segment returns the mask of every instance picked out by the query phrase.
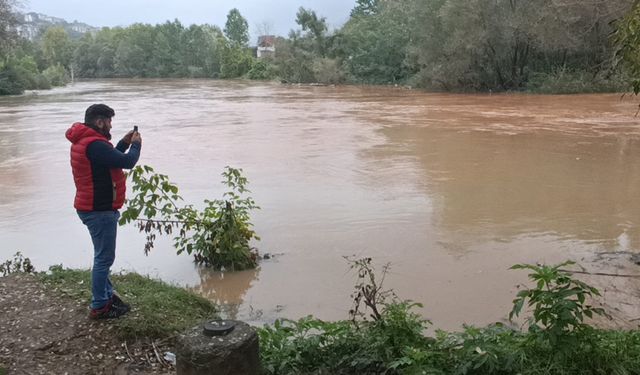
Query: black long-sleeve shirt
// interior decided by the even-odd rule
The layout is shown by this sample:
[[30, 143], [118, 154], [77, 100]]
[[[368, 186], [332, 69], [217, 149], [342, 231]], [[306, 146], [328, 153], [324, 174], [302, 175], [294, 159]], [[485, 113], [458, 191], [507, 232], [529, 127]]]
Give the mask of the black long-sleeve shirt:
[[115, 198], [115, 192], [111, 174], [111, 169], [115, 168], [122, 169], [130, 169], [135, 166], [140, 156], [141, 144], [137, 142], [133, 143], [129, 146], [126, 142], [120, 141], [115, 148], [103, 141], [94, 141], [87, 147], [86, 151], [87, 157], [91, 163], [93, 190], [93, 206], [95, 211], [101, 211], [112, 210], [112, 205]]
[[[93, 165], [104, 168], [115, 168], [130, 169], [134, 167], [139, 159], [141, 148], [141, 144], [138, 142], [132, 142], [129, 148], [129, 145], [123, 141], [118, 142], [117, 146], [113, 148], [105, 142], [97, 141], [91, 143], [87, 148], [87, 156]], [[128, 148], [130, 150], [126, 152]]]

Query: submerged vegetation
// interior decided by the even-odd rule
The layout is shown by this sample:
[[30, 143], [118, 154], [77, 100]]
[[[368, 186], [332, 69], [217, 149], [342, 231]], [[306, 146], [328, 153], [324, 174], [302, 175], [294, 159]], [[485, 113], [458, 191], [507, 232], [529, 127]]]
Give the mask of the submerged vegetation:
[[223, 199], [205, 200], [206, 207], [200, 210], [191, 205], [179, 206], [178, 203], [183, 200], [179, 194], [178, 187], [170, 182], [167, 175], [157, 174], [150, 166], [136, 166], [129, 175], [133, 184], [133, 197], [127, 200], [126, 207], [121, 216], [120, 226], [133, 221], [137, 222], [139, 231], [147, 233], [146, 254], [153, 248], [156, 235], [177, 233], [173, 238], [178, 254], [185, 252], [193, 256], [197, 263], [223, 270], [241, 270], [256, 267], [257, 251], [251, 247], [250, 240], [259, 238], [253, 230], [249, 215], [251, 210], [259, 209], [251, 197], [245, 195], [250, 192], [247, 188], [248, 180], [242, 174], [242, 170], [229, 167], [222, 173], [223, 183], [229, 190], [223, 194]]
[[[230, 11], [223, 29], [210, 25], [183, 25], [177, 20], [155, 25], [137, 23], [127, 27], [105, 28], [73, 41], [61, 28], [49, 28], [35, 41], [22, 40], [13, 31], [17, 22], [9, 0], [0, 0], [3, 40], [0, 56], [0, 94], [18, 93], [25, 89], [64, 84], [71, 74], [83, 78], [128, 77], [170, 77], [276, 79], [288, 82], [354, 83], [407, 85], [432, 90], [461, 91], [502, 91], [525, 90], [541, 92], [581, 92], [614, 91], [628, 88], [627, 74], [637, 78], [636, 71], [628, 65], [617, 66], [616, 47], [626, 59], [634, 59], [635, 38], [638, 9], [633, 0], [546, 0], [537, 2], [505, 0], [357, 0], [348, 21], [341, 27], [331, 31], [324, 18], [313, 10], [300, 7], [296, 15], [297, 28], [286, 37], [273, 37], [276, 54], [258, 59], [249, 44], [249, 24], [236, 8]], [[622, 19], [618, 29], [617, 48], [612, 42], [610, 35]]]

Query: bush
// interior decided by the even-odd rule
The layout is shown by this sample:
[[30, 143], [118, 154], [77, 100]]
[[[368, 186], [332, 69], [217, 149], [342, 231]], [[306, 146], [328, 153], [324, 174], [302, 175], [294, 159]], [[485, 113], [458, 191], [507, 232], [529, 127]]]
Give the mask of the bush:
[[58, 64], [58, 65], [51, 66], [46, 69], [42, 72], [43, 76], [50, 82], [51, 86], [62, 86], [71, 81], [68, 73], [65, 68]]
[[341, 70], [339, 62], [336, 59], [322, 58], [315, 61], [313, 65], [313, 73], [315, 78], [317, 82], [321, 83], [330, 84], [337, 84], [345, 82], [345, 73]]
[[250, 192], [246, 187], [249, 181], [241, 174], [243, 170], [227, 167], [222, 174], [224, 178], [223, 183], [231, 190], [223, 194], [223, 199], [205, 200], [206, 207], [202, 210], [198, 210], [191, 205], [179, 207], [177, 203], [183, 199], [178, 194], [178, 187], [170, 182], [166, 175], [156, 174], [150, 166], [137, 166], [130, 174], [133, 185], [134, 197], [127, 201], [127, 208], [121, 213], [120, 226], [137, 219], [139, 231], [147, 233], [146, 254], [153, 248], [156, 234], [172, 234], [175, 230], [179, 234], [173, 238], [178, 254], [185, 252], [192, 255], [197, 263], [223, 270], [241, 270], [255, 267], [257, 263], [257, 251], [250, 246], [250, 240], [259, 238], [252, 229], [249, 212], [254, 209], [259, 209], [251, 197], [243, 196]]
[[275, 78], [276, 74], [275, 70], [273, 65], [263, 59], [257, 59], [253, 64], [251, 69], [247, 75], [248, 78], [254, 80], [269, 80]]
[[221, 69], [221, 78], [236, 78], [241, 77], [248, 73], [252, 67], [254, 59], [253, 58], [244, 47], [233, 46], [229, 46], [224, 49], [222, 58]]
[[620, 92], [625, 91], [628, 85], [628, 80], [620, 73], [595, 74], [581, 70], [574, 71], [567, 69], [559, 69], [549, 73], [533, 73], [526, 85], [527, 90], [532, 92], [544, 94], [562, 94], [595, 93]]
[[19, 72], [12, 64], [8, 64], [0, 68], [0, 95], [18, 95], [23, 93], [25, 89], [24, 80], [20, 76]]

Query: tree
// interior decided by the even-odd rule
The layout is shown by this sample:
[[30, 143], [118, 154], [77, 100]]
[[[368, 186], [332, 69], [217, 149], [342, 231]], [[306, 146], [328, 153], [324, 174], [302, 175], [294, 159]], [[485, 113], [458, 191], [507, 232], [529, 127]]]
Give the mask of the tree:
[[308, 32], [315, 41], [316, 49], [321, 58], [325, 56], [326, 47], [325, 34], [327, 30], [326, 19], [325, 17], [319, 18], [315, 12], [315, 11], [310, 10], [300, 7], [296, 16], [296, 23], [301, 26], [302, 30]]
[[255, 25], [255, 30], [257, 31], [258, 35], [258, 36], [271, 35], [273, 34], [273, 28], [274, 30], [273, 24], [269, 21], [264, 21]]
[[42, 40], [42, 46], [44, 57], [49, 66], [56, 65], [60, 65], [68, 69], [71, 63], [71, 59], [73, 55], [73, 45], [66, 31], [61, 27], [51, 27], [46, 30]]
[[351, 17], [366, 16], [378, 13], [379, 0], [357, 0], [356, 3], [357, 5], [352, 9], [351, 13]]
[[635, 1], [632, 8], [616, 25], [616, 29], [613, 35], [613, 40], [616, 46], [616, 55], [619, 64], [627, 68], [631, 76], [631, 80], [630, 85], [635, 95], [640, 94], [640, 1]]
[[16, 28], [18, 21], [14, 8], [15, 2], [12, 0], [0, 0], [0, 58], [5, 58], [8, 53], [8, 49], [15, 43], [18, 38]]
[[91, 33], [86, 33], [77, 44], [73, 54], [73, 60], [72, 64], [75, 74], [80, 77], [95, 77], [96, 57], [91, 53], [91, 49], [94, 43]]
[[248, 26], [248, 22], [241, 14], [238, 9], [234, 8], [229, 11], [224, 29], [224, 33], [229, 40], [234, 44], [240, 46], [246, 46], [249, 40]]
[[368, 83], [394, 83], [406, 80], [413, 71], [407, 64], [407, 52], [412, 35], [415, 31], [416, 25], [413, 24], [412, 17], [413, 10], [402, 3], [391, 1], [385, 1], [378, 4], [377, 13], [372, 13], [365, 17], [357, 16], [351, 18], [340, 32], [336, 47], [345, 57], [344, 64], [354, 81]]

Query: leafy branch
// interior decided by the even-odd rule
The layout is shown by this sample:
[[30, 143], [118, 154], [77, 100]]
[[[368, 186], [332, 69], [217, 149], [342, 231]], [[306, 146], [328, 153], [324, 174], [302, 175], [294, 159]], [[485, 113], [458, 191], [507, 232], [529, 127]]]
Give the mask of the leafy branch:
[[259, 209], [251, 197], [245, 196], [249, 191], [246, 187], [248, 181], [242, 174], [242, 170], [226, 167], [223, 173], [223, 183], [230, 189], [223, 194], [223, 199], [205, 200], [205, 209], [199, 210], [192, 205], [179, 206], [178, 202], [183, 201], [177, 186], [171, 183], [167, 175], [158, 174], [149, 166], [137, 166], [129, 175], [133, 184], [134, 197], [127, 202], [127, 208], [123, 211], [120, 221], [120, 225], [135, 221], [140, 232], [146, 233], [145, 255], [153, 248], [157, 235], [178, 233], [172, 238], [178, 254], [185, 252], [193, 256], [197, 263], [220, 269], [238, 270], [256, 267], [257, 251], [250, 247], [250, 240], [259, 238], [252, 229], [250, 218], [250, 210]]

